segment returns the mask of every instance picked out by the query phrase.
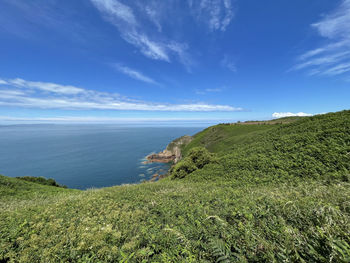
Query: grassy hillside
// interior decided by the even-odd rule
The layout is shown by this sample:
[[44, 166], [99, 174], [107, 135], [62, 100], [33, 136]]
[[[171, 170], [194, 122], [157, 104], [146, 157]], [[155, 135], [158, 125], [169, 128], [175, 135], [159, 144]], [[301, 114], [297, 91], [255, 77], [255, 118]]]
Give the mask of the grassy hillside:
[[[349, 181], [350, 161], [350, 111], [299, 119], [291, 123], [267, 125], [261, 124], [213, 126], [196, 135], [193, 141], [186, 147], [185, 158], [172, 169], [171, 176], [154, 183], [149, 182], [137, 185], [128, 185], [85, 191], [78, 191], [32, 183], [12, 178], [0, 177], [0, 203], [6, 202], [6, 206], [0, 206], [0, 262], [350, 262], [350, 185]], [[182, 179], [176, 175], [181, 171]]]
[[287, 117], [278, 119], [266, 121], [252, 121], [233, 123], [221, 124], [209, 127], [200, 132], [193, 136], [193, 140], [182, 149], [185, 156], [191, 148], [197, 147], [201, 146], [206, 148], [212, 152], [226, 152], [232, 149], [232, 147], [238, 144], [246, 144], [254, 140], [258, 134], [267, 130], [275, 128], [277, 124], [278, 125], [288, 124], [302, 119], [304, 117]]
[[20, 178], [12, 178], [0, 175], [0, 200], [3, 205], [5, 201], [20, 200], [29, 200], [41, 195], [45, 197], [52, 196], [56, 196], [60, 194], [67, 193], [77, 192], [77, 190], [68, 189], [60, 187], [52, 186], [40, 183], [36, 183], [32, 181], [28, 181], [26, 176], [26, 179]]
[[[293, 180], [300, 178], [324, 179], [331, 180], [335, 179], [348, 180], [350, 168], [350, 110], [337, 113], [334, 113], [306, 118], [289, 124], [269, 125], [236, 125], [220, 125], [211, 127], [196, 135], [193, 141], [186, 146], [185, 157], [192, 148], [202, 145], [212, 152], [216, 152], [219, 160], [194, 173], [191, 177], [201, 180], [224, 178], [231, 180], [236, 179], [252, 180], [256, 182], [260, 181]], [[213, 139], [216, 133], [222, 134], [217, 140]]]
[[206, 148], [212, 152], [224, 152], [231, 150], [231, 146], [238, 144], [242, 144], [247, 143], [259, 133], [274, 128], [270, 125], [235, 125], [221, 124], [214, 126], [210, 127], [202, 131], [195, 135], [192, 141], [183, 148], [183, 154], [186, 155], [191, 148], [197, 147], [201, 146]]

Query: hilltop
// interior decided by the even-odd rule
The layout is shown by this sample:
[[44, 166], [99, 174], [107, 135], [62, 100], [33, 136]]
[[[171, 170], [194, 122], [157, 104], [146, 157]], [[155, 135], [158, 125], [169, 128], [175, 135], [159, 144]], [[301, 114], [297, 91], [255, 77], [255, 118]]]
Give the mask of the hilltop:
[[34, 182], [0, 176], [0, 262], [350, 262], [350, 110], [309, 117], [283, 119], [263, 123], [221, 124], [207, 128], [180, 146], [182, 159], [173, 166], [167, 178], [154, 182], [81, 191], [40, 184]]

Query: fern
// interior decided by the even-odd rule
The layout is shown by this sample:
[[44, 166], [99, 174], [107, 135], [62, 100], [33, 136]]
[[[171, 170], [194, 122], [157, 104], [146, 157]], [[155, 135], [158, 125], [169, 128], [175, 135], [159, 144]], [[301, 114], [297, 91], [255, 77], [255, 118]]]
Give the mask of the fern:
[[210, 219], [214, 219], [218, 222], [224, 227], [228, 226], [227, 225], [227, 222], [220, 218], [219, 216], [214, 215], [213, 216], [209, 216], [205, 219], [207, 220]]
[[230, 249], [226, 246], [226, 244], [223, 240], [217, 239], [210, 241], [210, 245], [213, 255], [216, 260], [217, 263], [227, 263], [231, 262], [230, 257], [231, 257], [231, 253]]
[[176, 237], [176, 239], [181, 243], [185, 243], [183, 244], [188, 245], [188, 241], [186, 237], [181, 233], [178, 231], [168, 227], [169, 228], [165, 228], [162, 230], [173, 233]]

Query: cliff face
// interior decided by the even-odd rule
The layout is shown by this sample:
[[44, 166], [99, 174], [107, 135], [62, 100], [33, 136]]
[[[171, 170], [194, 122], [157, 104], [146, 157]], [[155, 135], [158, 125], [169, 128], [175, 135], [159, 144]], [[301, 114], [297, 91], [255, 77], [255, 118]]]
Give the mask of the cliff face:
[[146, 157], [149, 163], [150, 162], [156, 162], [167, 163], [172, 162], [176, 163], [182, 158], [181, 149], [184, 146], [191, 142], [193, 138], [190, 136], [186, 135], [176, 139], [169, 144], [164, 151], [160, 152], [161, 153], [152, 154]]
[[149, 155], [146, 158], [148, 162], [155, 162], [166, 163], [174, 161], [176, 158], [175, 153], [174, 155], [171, 151], [165, 150], [164, 151], [157, 153]]

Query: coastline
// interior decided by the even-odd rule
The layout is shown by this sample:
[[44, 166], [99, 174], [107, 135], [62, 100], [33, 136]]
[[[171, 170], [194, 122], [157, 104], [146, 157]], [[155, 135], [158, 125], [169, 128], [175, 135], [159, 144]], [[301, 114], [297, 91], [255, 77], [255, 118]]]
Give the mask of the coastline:
[[169, 163], [173, 162], [175, 164], [180, 160], [181, 160], [182, 156], [181, 149], [188, 144], [193, 140], [193, 137], [188, 135], [184, 135], [184, 136], [178, 138], [169, 143], [166, 148], [161, 152], [157, 153], [153, 153], [145, 157], [147, 161], [144, 162], [145, 164], [150, 163]]
[[[171, 165], [172, 166], [182, 159], [182, 156], [181, 149], [188, 144], [193, 140], [192, 136], [185, 135], [183, 136], [178, 138], [169, 143], [166, 148], [162, 151], [158, 153], [154, 153], [150, 154], [145, 157], [146, 161], [143, 162], [143, 164], [158, 163], [170, 163]], [[148, 181], [155, 181], [163, 178], [167, 176], [168, 172], [167, 170], [167, 172], [163, 174], [157, 173], [153, 174], [150, 180]]]

